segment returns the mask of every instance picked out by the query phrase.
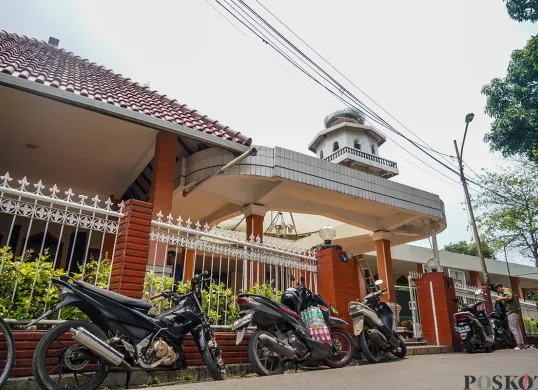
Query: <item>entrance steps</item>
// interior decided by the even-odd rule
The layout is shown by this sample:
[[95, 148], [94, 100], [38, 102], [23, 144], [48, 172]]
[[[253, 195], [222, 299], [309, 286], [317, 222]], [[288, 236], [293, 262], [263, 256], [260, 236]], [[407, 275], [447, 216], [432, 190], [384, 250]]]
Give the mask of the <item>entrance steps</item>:
[[432, 346], [427, 344], [425, 345], [412, 345], [407, 347], [407, 355], [418, 355], [435, 354], [448, 353], [453, 352], [452, 346]]

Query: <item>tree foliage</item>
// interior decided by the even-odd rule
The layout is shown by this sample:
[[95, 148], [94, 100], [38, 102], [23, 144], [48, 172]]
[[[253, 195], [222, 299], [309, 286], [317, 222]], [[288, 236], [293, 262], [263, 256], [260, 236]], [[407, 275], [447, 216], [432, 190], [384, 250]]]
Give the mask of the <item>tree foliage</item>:
[[509, 249], [516, 249], [525, 257], [533, 258], [538, 267], [538, 166], [528, 162], [521, 162], [516, 165], [504, 169], [498, 173], [486, 172], [479, 178], [479, 182], [484, 186], [490, 189], [482, 192], [474, 199], [476, 209], [479, 215], [478, 221], [481, 229], [487, 240], [497, 248], [505, 246]]
[[538, 21], [538, 0], [505, 0], [507, 9], [509, 14], [511, 18], [517, 21], [522, 22], [527, 21], [534, 22]]
[[493, 120], [491, 131], [485, 135], [485, 140], [493, 151], [499, 151], [506, 157], [510, 156], [523, 155], [538, 164], [538, 35], [531, 38], [524, 49], [513, 51], [505, 78], [494, 78], [489, 85], [483, 86], [482, 93], [488, 98], [485, 111]]
[[[472, 243], [465, 241], [461, 241], [456, 243], [450, 243], [444, 247], [445, 250], [450, 252], [457, 253], [478, 257], [478, 248], [476, 243]], [[488, 243], [481, 240], [481, 247], [484, 257], [491, 259], [495, 259], [495, 249], [491, 247]]]

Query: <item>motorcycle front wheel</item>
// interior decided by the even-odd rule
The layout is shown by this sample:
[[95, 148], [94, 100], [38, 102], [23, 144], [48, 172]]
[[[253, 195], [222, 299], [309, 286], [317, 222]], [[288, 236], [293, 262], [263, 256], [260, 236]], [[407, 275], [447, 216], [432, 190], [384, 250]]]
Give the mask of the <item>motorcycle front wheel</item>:
[[211, 330], [207, 330], [205, 335], [206, 339], [207, 347], [201, 354], [204, 361], [211, 376], [215, 380], [226, 380], [227, 376], [224, 362], [222, 357], [222, 353], [220, 348], [217, 343], [213, 333]]
[[277, 357], [272, 355], [270, 350], [265, 347], [259, 337], [263, 334], [269, 335], [271, 337], [275, 337], [275, 335], [267, 331], [256, 331], [250, 338], [248, 346], [248, 355], [249, 361], [254, 372], [259, 376], [279, 375], [284, 373], [285, 369], [285, 365], [283, 361]]
[[344, 367], [349, 364], [353, 357], [354, 347], [353, 340], [351, 336], [347, 331], [338, 328], [334, 328], [331, 332], [331, 339], [336, 348], [340, 352], [325, 359], [324, 362], [328, 367], [333, 368], [340, 368]]
[[372, 363], [377, 363], [381, 360], [382, 356], [382, 352], [378, 344], [372, 339], [367, 335], [367, 330], [366, 328], [358, 335], [358, 343], [361, 351], [367, 360]]

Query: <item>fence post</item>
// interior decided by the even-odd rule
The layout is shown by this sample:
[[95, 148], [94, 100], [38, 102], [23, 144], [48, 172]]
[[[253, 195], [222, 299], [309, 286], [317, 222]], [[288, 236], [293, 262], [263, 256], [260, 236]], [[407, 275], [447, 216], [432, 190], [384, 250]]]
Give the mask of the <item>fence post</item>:
[[124, 216], [120, 222], [111, 273], [110, 285], [109, 289], [127, 296], [135, 298], [141, 298], [143, 293], [143, 289], [146, 270], [146, 266], [149, 249], [149, 242], [152, 214], [152, 204], [136, 200], [128, 200], [125, 205]]
[[457, 311], [457, 304], [451, 300], [456, 297], [453, 279], [440, 272], [429, 272], [416, 279], [418, 301], [422, 327], [423, 337], [432, 345], [452, 346], [454, 350], [460, 350], [460, 345], [459, 338], [454, 327], [454, 315]]

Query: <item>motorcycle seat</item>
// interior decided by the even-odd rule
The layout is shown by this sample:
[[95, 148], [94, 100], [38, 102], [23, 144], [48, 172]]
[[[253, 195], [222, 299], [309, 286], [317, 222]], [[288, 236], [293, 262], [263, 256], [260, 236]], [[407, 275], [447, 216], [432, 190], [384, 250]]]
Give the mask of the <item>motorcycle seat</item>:
[[97, 287], [91, 284], [82, 281], [78, 281], [75, 283], [93, 292], [104, 296], [108, 298], [124, 305], [145, 310], [149, 310], [153, 305], [145, 301], [138, 299], [128, 297], [105, 289]]

